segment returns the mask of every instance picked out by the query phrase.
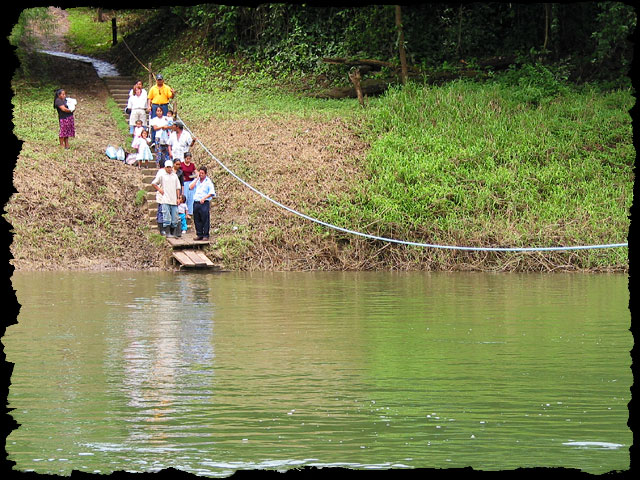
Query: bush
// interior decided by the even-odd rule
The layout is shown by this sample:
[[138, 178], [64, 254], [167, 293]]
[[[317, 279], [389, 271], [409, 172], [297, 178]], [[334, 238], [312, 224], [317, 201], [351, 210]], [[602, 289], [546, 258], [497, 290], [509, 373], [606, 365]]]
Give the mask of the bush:
[[551, 68], [539, 63], [533, 64], [525, 64], [520, 67], [513, 67], [505, 73], [495, 78], [505, 86], [514, 87], [518, 87], [516, 93], [516, 97], [519, 101], [536, 106], [540, 104], [543, 100], [551, 99], [559, 96], [568, 93], [569, 89], [566, 82], [566, 76], [558, 72], [554, 73]]

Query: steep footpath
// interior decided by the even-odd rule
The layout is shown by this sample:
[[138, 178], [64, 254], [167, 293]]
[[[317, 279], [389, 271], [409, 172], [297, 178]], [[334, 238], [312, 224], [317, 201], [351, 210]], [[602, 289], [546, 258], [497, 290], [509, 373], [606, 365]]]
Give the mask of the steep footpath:
[[[172, 257], [174, 264], [182, 268], [205, 268], [217, 270], [221, 270], [222, 266], [218, 263], [215, 250], [208, 257], [202, 249], [211, 246], [209, 241], [196, 240], [192, 218], [187, 220], [188, 230], [179, 238], [166, 238], [167, 242], [173, 250]], [[157, 172], [156, 161], [147, 161], [142, 164], [142, 172], [143, 176], [141, 188], [147, 192], [145, 199], [148, 206], [148, 221], [153, 228], [157, 228], [157, 213], [156, 192], [151, 183]], [[122, 76], [102, 77], [110, 94], [127, 120], [128, 118], [125, 110], [128, 100], [129, 92], [135, 81], [132, 77]], [[215, 258], [213, 262], [209, 257]]]

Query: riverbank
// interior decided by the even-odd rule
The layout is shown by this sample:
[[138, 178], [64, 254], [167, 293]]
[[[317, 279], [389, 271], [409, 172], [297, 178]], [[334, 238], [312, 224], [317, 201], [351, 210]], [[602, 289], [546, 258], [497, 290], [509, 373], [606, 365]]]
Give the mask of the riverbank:
[[[355, 100], [319, 101], [256, 83], [256, 77], [224, 80], [225, 71], [213, 71], [195, 58], [187, 68], [181, 63], [171, 63], [162, 70], [179, 93], [180, 115], [207, 149], [252, 185], [291, 208], [342, 227], [391, 238], [448, 245], [517, 247], [598, 244], [626, 241], [633, 177], [629, 157], [634, 153], [625, 112], [627, 97], [574, 96], [575, 101], [554, 100], [534, 109], [505, 97], [504, 91], [461, 84], [429, 89], [400, 89], [380, 99], [370, 98], [365, 110]], [[145, 209], [135, 201], [142, 184], [138, 173], [123, 165], [107, 162], [103, 152], [108, 144], [127, 145], [127, 135], [119, 129], [104, 86], [84, 65], [49, 57], [38, 64], [37, 82], [15, 82], [14, 112], [17, 136], [25, 142], [13, 174], [16, 191], [6, 209], [14, 230], [13, 265], [18, 269], [135, 269], [162, 268], [166, 252], [143, 218]], [[442, 270], [495, 271], [627, 271], [627, 248], [584, 251], [522, 253], [446, 250], [399, 245], [356, 237], [313, 224], [266, 201], [230, 176], [201, 146], [194, 147], [195, 163], [207, 165], [220, 195], [212, 210], [213, 253], [231, 270]], [[49, 104], [53, 86], [64, 85], [80, 101], [77, 116], [78, 134], [69, 153], [56, 151], [57, 122]], [[209, 79], [215, 95], [201, 95], [202, 78]], [[608, 122], [607, 138], [599, 137], [603, 120]]]

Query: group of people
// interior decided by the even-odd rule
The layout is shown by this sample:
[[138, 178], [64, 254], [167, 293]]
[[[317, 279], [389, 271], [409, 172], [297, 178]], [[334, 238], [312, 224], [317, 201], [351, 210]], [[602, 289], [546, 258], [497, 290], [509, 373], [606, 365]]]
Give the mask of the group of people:
[[[158, 204], [157, 221], [160, 234], [168, 238], [181, 236], [187, 229], [187, 219], [192, 217], [195, 229], [196, 240], [208, 241], [210, 228], [210, 202], [216, 195], [214, 184], [208, 176], [206, 166], [198, 167], [195, 179], [188, 181], [184, 178], [184, 164], [179, 160], [168, 160], [164, 163], [164, 167], [159, 169], [154, 179], [151, 183], [156, 191], [156, 200]], [[187, 152], [184, 159], [190, 160], [191, 154]]]
[[[163, 75], [156, 75], [156, 83], [147, 93], [140, 80], [135, 84], [129, 93], [129, 98], [126, 110], [129, 115], [130, 132], [133, 138], [131, 146], [137, 151], [128, 157], [127, 163], [141, 165], [142, 161], [154, 159], [150, 149], [155, 149], [155, 160], [158, 171], [152, 183], [156, 191], [158, 229], [164, 237], [179, 237], [188, 230], [187, 219], [193, 218], [196, 240], [208, 241], [210, 228], [210, 202], [216, 195], [214, 184], [208, 176], [206, 166], [195, 167], [190, 149], [195, 143], [195, 139], [184, 127], [183, 123], [174, 119], [173, 113], [169, 108], [169, 102], [175, 95], [175, 91], [164, 83]], [[54, 95], [54, 109], [58, 112], [60, 146], [69, 149], [69, 138], [75, 136], [74, 112], [76, 100], [68, 98], [64, 89], [57, 89]]]
[[[136, 157], [138, 161], [145, 160], [146, 148], [149, 147], [155, 150], [156, 165], [160, 168], [164, 168], [164, 164], [167, 160], [184, 159], [184, 154], [194, 145], [195, 140], [188, 131], [184, 130], [184, 123], [174, 120], [174, 112], [169, 109], [169, 103], [175, 96], [175, 90], [166, 84], [162, 75], [158, 74], [156, 78], [156, 83], [148, 92], [143, 87], [142, 81], [138, 81], [129, 92], [129, 97], [126, 109], [129, 115], [129, 122], [130, 132], [133, 136], [132, 147], [137, 150]], [[146, 130], [146, 137], [141, 141], [136, 140]]]
[[158, 204], [157, 221], [160, 234], [169, 238], [180, 237], [188, 230], [187, 219], [193, 218], [196, 240], [208, 241], [210, 228], [210, 201], [216, 194], [214, 184], [208, 176], [206, 166], [195, 167], [190, 149], [195, 143], [195, 139], [184, 127], [183, 123], [174, 119], [173, 113], [169, 108], [169, 102], [175, 95], [175, 90], [165, 84], [162, 75], [156, 75], [156, 83], [147, 93], [142, 86], [142, 82], [138, 81], [131, 90], [127, 108], [130, 113], [130, 129], [135, 141], [136, 132], [146, 132], [146, 119], [148, 113], [151, 137], [138, 142], [137, 146], [143, 142], [155, 147], [155, 158], [158, 171], [152, 183], [156, 191], [156, 200]]

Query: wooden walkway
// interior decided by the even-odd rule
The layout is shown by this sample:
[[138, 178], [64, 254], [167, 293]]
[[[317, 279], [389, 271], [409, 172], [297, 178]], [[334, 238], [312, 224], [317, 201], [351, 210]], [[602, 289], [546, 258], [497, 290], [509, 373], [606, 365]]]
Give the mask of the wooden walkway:
[[[174, 265], [180, 269], [204, 269], [221, 271], [223, 267], [208, 258], [203, 249], [210, 245], [209, 241], [196, 240], [195, 235], [193, 221], [188, 219], [188, 231], [178, 238], [166, 238], [167, 245], [172, 249], [171, 259]], [[143, 187], [146, 192], [146, 202], [149, 207], [148, 212], [150, 225], [155, 229], [157, 228], [157, 211], [156, 192], [151, 183], [158, 171], [154, 160], [142, 164]], [[117, 76], [119, 77], [105, 77], [104, 81], [110, 94], [128, 121], [128, 116], [124, 111], [127, 104], [129, 92], [135, 80], [131, 77]]]

